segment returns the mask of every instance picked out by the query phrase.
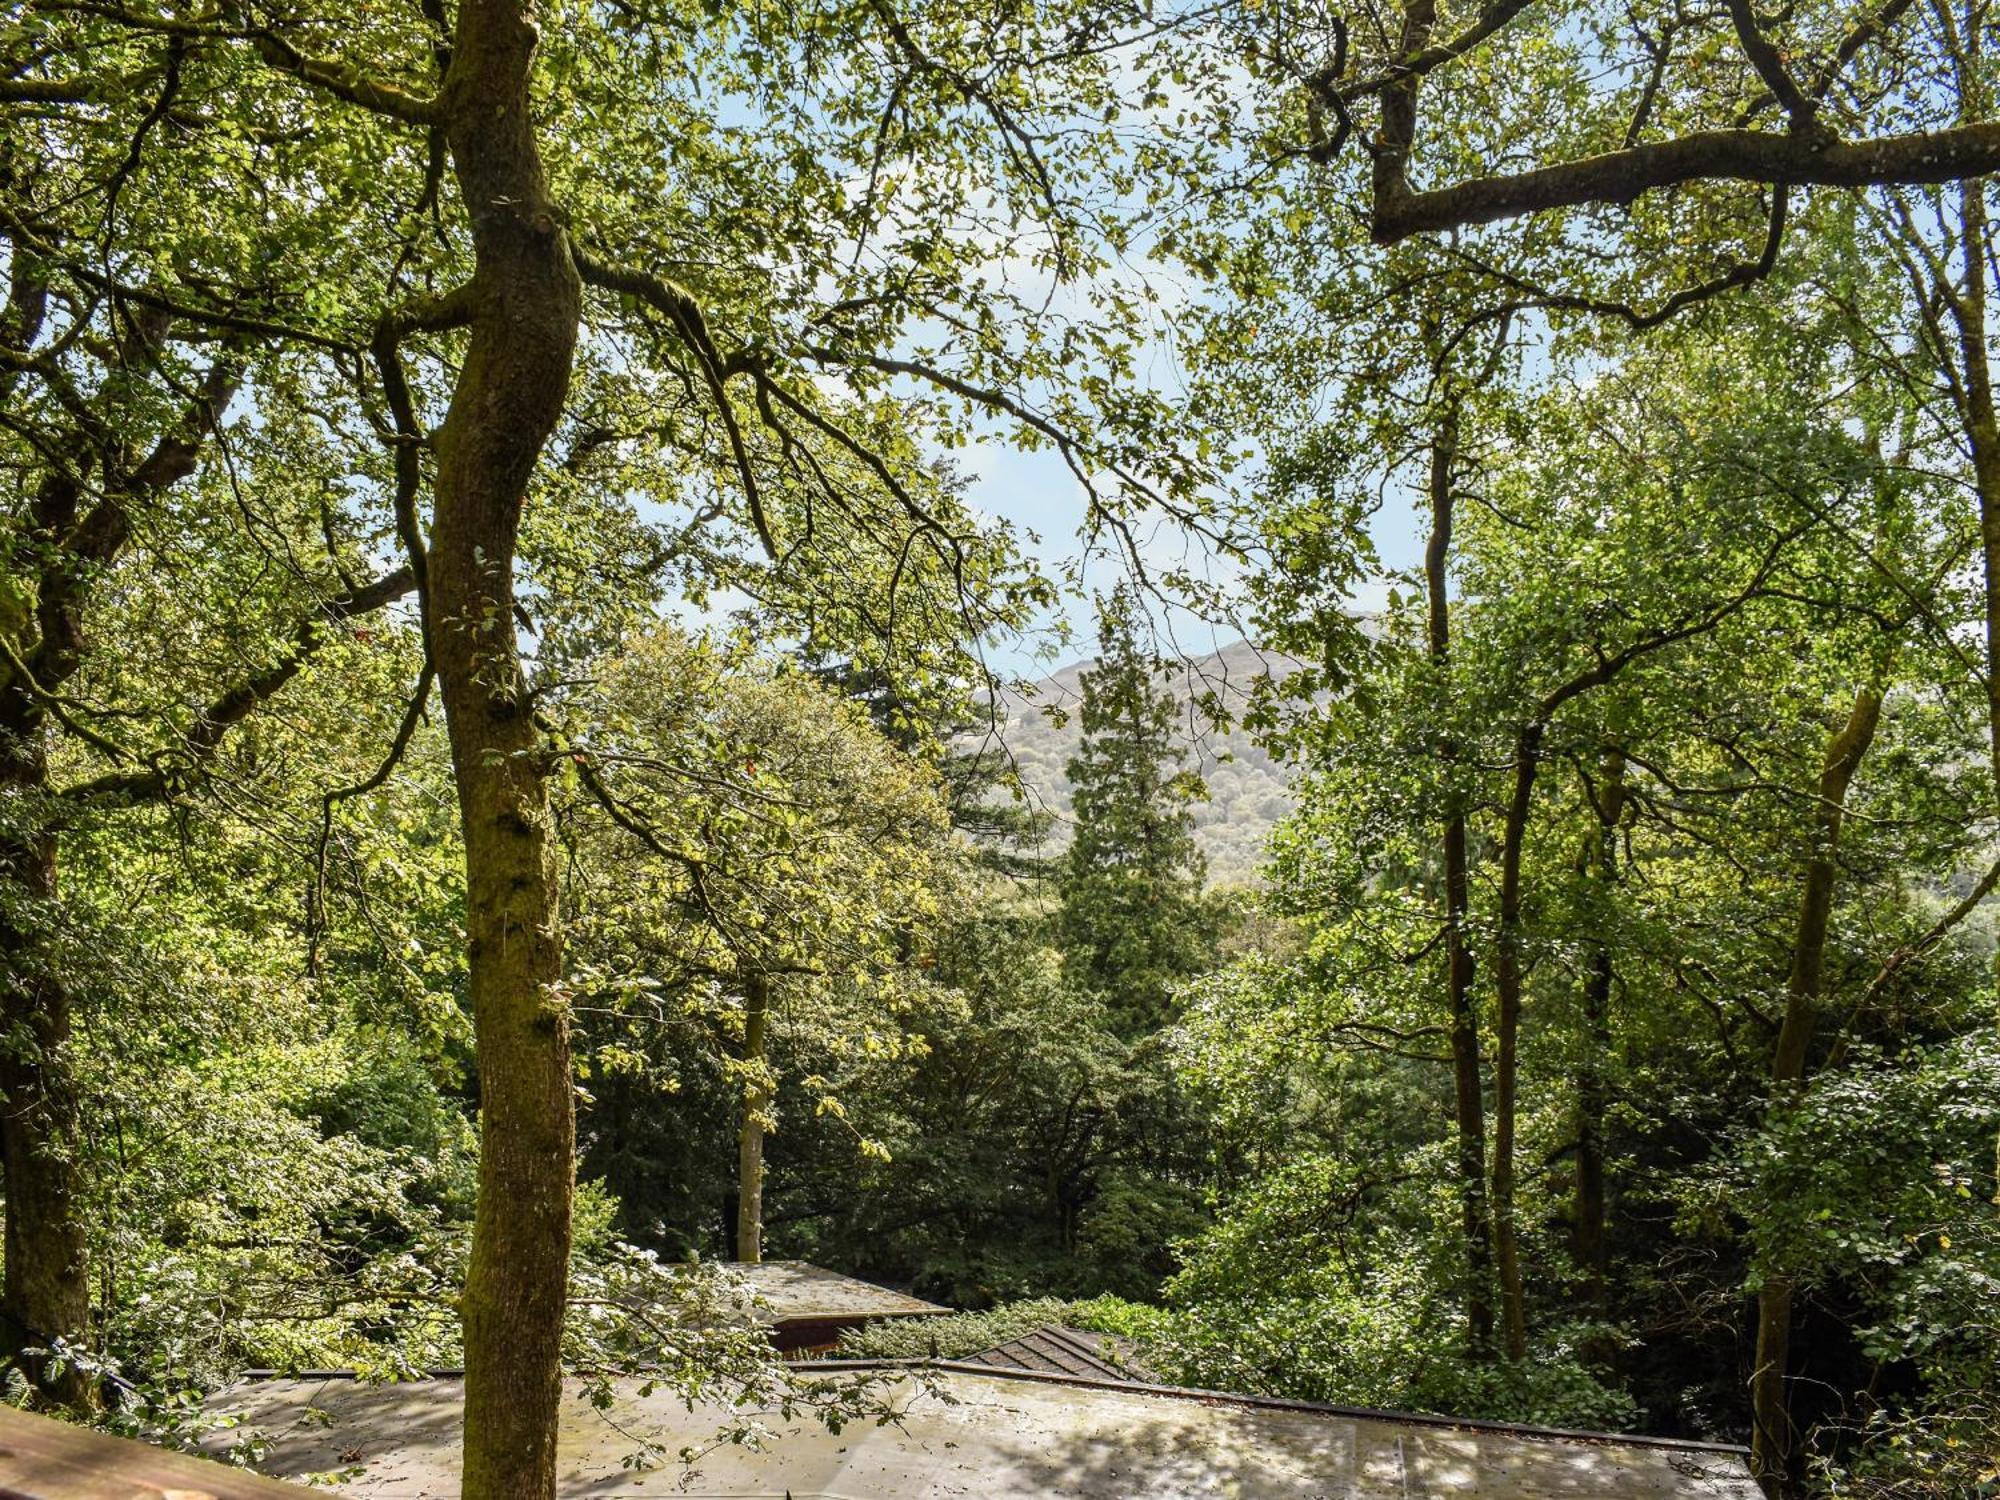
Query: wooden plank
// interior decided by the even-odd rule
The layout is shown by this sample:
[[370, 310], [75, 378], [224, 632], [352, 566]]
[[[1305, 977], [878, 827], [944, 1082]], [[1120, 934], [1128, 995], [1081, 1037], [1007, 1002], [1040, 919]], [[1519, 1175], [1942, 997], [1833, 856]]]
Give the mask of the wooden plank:
[[0, 1500], [306, 1500], [314, 1491], [216, 1462], [101, 1433], [0, 1404]]

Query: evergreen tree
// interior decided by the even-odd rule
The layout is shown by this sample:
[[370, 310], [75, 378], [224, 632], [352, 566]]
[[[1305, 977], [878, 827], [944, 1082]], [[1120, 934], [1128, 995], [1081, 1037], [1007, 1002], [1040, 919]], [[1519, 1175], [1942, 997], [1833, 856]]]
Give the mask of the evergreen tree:
[[1190, 805], [1207, 794], [1199, 775], [1183, 767], [1181, 753], [1171, 740], [1174, 700], [1156, 684], [1157, 671], [1139, 645], [1137, 603], [1123, 586], [1100, 605], [1100, 658], [1082, 678], [1081, 747], [1067, 767], [1077, 828], [1060, 873], [1059, 933], [1069, 976], [1079, 988], [1101, 1000], [1114, 1027], [1129, 1038], [1154, 1030], [1165, 1020], [1173, 984], [1204, 969], [1212, 951], [1212, 928], [1202, 896], [1206, 863], [1195, 842]]
[[961, 691], [925, 694], [902, 687], [885, 669], [846, 657], [807, 657], [806, 668], [815, 679], [861, 704], [877, 730], [895, 747], [932, 765], [937, 772], [952, 827], [968, 839], [976, 869], [1020, 882], [1046, 879], [1052, 861], [1041, 852], [1055, 815], [1032, 801], [1024, 790], [1010, 753], [996, 730], [993, 702]]

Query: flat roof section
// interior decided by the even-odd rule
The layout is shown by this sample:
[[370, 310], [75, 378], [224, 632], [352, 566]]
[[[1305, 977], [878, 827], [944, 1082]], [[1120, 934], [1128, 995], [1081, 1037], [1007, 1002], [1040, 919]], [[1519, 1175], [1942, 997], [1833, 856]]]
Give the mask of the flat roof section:
[[797, 1321], [865, 1320], [950, 1314], [952, 1309], [802, 1261], [767, 1261], [755, 1264], [731, 1264], [725, 1268], [740, 1275], [770, 1307], [757, 1309], [759, 1318], [776, 1325]]
[[[896, 1424], [857, 1423], [834, 1435], [810, 1420], [768, 1419], [775, 1439], [761, 1450], [726, 1445], [707, 1454], [690, 1476], [677, 1464], [636, 1472], [625, 1463], [647, 1441], [671, 1454], [711, 1444], [728, 1414], [720, 1404], [688, 1410], [667, 1390], [642, 1397], [638, 1381], [623, 1382], [611, 1410], [599, 1413], [574, 1388], [566, 1399], [557, 1466], [560, 1496], [704, 1497], [708, 1500], [909, 1500], [964, 1496], [987, 1500], [1233, 1497], [1237, 1500], [1401, 1500], [1476, 1497], [1480, 1500], [1761, 1500], [1740, 1449], [1629, 1438], [1592, 1438], [1105, 1383], [1071, 1381], [957, 1364], [928, 1371], [948, 1400], [927, 1392], [918, 1373], [902, 1366], [874, 1365], [901, 1412]], [[339, 1492], [359, 1500], [447, 1500], [458, 1492], [460, 1385], [455, 1379], [372, 1386], [348, 1380], [276, 1380], [239, 1386], [212, 1401], [270, 1437], [263, 1470], [276, 1477], [330, 1476]]]

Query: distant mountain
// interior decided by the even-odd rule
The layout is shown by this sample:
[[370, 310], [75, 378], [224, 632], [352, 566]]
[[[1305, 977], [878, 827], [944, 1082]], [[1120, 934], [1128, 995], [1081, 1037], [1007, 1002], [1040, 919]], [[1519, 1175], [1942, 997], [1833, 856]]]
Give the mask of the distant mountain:
[[[1285, 769], [1239, 728], [1223, 735], [1213, 730], [1195, 703], [1212, 692], [1237, 715], [1248, 699], [1253, 680], [1261, 674], [1285, 676], [1294, 665], [1289, 659], [1261, 652], [1243, 641], [1174, 669], [1161, 683], [1177, 697], [1181, 744], [1207, 784], [1211, 799], [1193, 808], [1199, 842], [1208, 859], [1211, 884], [1242, 884], [1255, 879], [1270, 829], [1294, 806]], [[1031, 805], [1046, 809], [1057, 817], [1050, 835], [1050, 851], [1067, 846], [1071, 835], [1071, 797], [1065, 768], [1080, 746], [1081, 676], [1095, 664], [1088, 660], [1068, 665], [1036, 684], [1032, 696], [1006, 692], [1000, 696], [1003, 718], [993, 733], [1015, 764]]]

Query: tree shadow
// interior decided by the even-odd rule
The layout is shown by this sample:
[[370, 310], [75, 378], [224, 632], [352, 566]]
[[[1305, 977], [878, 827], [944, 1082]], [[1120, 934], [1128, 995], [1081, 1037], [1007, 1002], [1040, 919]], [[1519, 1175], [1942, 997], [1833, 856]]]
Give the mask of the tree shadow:
[[[566, 1392], [558, 1464], [561, 1496], [792, 1496], [796, 1500], [968, 1496], [989, 1500], [1029, 1497], [1270, 1500], [1583, 1500], [1759, 1500], [1740, 1454], [1689, 1447], [1525, 1435], [1519, 1432], [994, 1376], [954, 1375], [941, 1395], [914, 1381], [901, 1388], [899, 1421], [860, 1421], [833, 1433], [809, 1416], [770, 1422], [770, 1441], [760, 1449], [718, 1441], [731, 1410], [718, 1404], [688, 1407], [668, 1391], [641, 1398], [627, 1389], [606, 1411]], [[271, 1439], [261, 1470], [278, 1478], [328, 1476], [349, 1493], [372, 1497], [449, 1497], [458, 1492], [462, 1387], [452, 1379], [377, 1386], [333, 1380], [277, 1382], [242, 1389], [218, 1407], [239, 1410]], [[683, 1448], [702, 1455], [690, 1466], [680, 1461]]]

